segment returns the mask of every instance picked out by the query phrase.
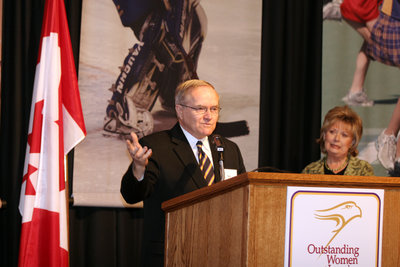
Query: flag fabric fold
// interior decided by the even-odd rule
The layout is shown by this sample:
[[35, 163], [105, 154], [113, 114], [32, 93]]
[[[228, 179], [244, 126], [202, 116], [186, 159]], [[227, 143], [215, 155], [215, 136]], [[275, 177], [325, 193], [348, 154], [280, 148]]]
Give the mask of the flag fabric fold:
[[64, 3], [64, 0], [46, 0], [45, 5], [38, 59], [36, 69], [29, 126], [26, 152], [19, 207], [22, 218], [19, 258], [19, 266], [68, 266], [68, 239], [66, 173], [66, 166], [65, 155], [85, 137], [86, 133], [80, 99], [77, 79]]

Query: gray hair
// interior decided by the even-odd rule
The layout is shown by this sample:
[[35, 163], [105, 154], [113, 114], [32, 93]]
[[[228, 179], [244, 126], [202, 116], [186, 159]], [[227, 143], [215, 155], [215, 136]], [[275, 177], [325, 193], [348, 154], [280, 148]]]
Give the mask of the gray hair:
[[175, 104], [183, 104], [184, 100], [191, 90], [201, 86], [206, 86], [211, 87], [215, 92], [215, 89], [213, 85], [208, 82], [204, 81], [205, 80], [191, 79], [193, 80], [188, 80], [182, 83], [176, 88], [175, 95]]

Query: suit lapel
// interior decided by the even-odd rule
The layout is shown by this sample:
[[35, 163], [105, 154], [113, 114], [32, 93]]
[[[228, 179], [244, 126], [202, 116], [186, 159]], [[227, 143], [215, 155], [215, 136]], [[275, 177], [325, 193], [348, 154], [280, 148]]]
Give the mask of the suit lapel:
[[199, 188], [207, 186], [207, 184], [200, 169], [196, 159], [191, 148], [189, 144], [178, 123], [171, 129], [171, 140], [175, 145], [174, 150], [180, 160], [185, 167], [185, 171], [189, 173], [194, 182]]

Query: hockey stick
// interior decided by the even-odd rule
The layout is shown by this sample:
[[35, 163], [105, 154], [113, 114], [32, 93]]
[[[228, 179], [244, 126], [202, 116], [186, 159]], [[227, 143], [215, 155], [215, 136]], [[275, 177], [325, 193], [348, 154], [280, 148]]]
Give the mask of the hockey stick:
[[220, 134], [221, 136], [228, 137], [235, 137], [239, 136], [248, 135], [249, 133], [249, 128], [247, 122], [248, 121], [242, 120], [238, 121], [230, 122], [217, 122], [216, 128], [213, 133]]

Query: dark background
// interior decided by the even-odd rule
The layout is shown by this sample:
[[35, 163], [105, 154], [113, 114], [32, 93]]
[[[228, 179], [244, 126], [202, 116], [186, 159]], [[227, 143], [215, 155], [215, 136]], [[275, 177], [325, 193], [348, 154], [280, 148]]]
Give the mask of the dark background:
[[[268, 166], [292, 172], [300, 172], [304, 166], [320, 157], [319, 146], [314, 142], [319, 133], [321, 113], [322, 1], [294, 0], [263, 0], [262, 42], [261, 65], [260, 100], [259, 167]], [[2, 64], [0, 145], [1, 149], [0, 168], [0, 199], [7, 201], [7, 207], [0, 210], [0, 266], [17, 266], [21, 221], [18, 206], [23, 170], [34, 78], [40, 38], [44, 0], [14, 0], [3, 2]], [[139, 260], [143, 212], [139, 209], [77, 207], [70, 207], [70, 266], [136, 266]], [[76, 67], [78, 65], [82, 0], [65, 1]], [[69, 169], [73, 168], [73, 153], [69, 154]]]

